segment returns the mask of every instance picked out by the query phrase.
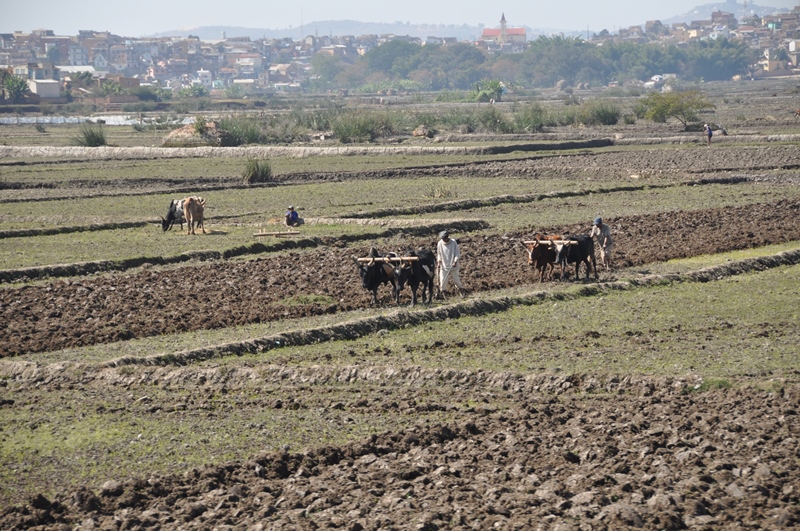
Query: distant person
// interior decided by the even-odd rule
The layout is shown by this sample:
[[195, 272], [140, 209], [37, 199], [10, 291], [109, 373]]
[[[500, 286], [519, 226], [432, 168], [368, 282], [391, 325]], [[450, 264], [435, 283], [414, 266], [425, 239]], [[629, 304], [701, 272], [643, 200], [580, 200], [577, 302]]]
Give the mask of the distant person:
[[707, 138], [707, 146], [710, 147], [711, 145], [712, 137], [713, 135], [712, 128], [708, 123], [704, 124], [704, 132]]
[[447, 230], [439, 233], [439, 241], [437, 245], [437, 269], [439, 277], [439, 289], [438, 298], [443, 298], [443, 292], [447, 290], [451, 278], [460, 295], [464, 296], [465, 290], [459, 276], [459, 269], [460, 251], [456, 240], [450, 238]]
[[288, 227], [296, 227], [303, 224], [304, 220], [301, 218], [292, 205], [290, 205], [285, 215], [285, 220], [284, 224]]
[[595, 238], [600, 250], [601, 263], [608, 271], [610, 268], [610, 256], [614, 248], [614, 244], [611, 235], [610, 227], [606, 224], [604, 224], [601, 218], [598, 217], [594, 219], [593, 226], [591, 233], [591, 237]]

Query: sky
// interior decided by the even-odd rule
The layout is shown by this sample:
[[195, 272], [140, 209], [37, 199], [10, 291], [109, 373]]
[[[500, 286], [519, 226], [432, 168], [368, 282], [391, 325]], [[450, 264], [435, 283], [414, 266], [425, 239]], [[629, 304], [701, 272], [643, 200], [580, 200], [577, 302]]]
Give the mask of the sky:
[[[341, 2], [326, 0], [138, 0], [123, 3], [116, 0], [47, 0], [29, 1], [3, 0], [0, 10], [0, 34], [18, 31], [29, 32], [35, 29], [51, 29], [58, 35], [76, 35], [79, 30], [107, 31], [121, 36], [136, 37], [179, 29], [203, 26], [235, 26], [264, 29], [288, 29], [318, 21], [349, 20], [364, 22], [391, 22], [498, 27], [500, 18], [504, 13], [509, 27], [523, 26], [561, 30], [596, 31], [606, 29], [612, 32], [621, 27], [644, 24], [648, 20], [664, 20], [691, 11], [696, 7], [711, 2], [707, 0], [675, 0], [656, 2], [637, 0], [564, 0], [560, 1], [512, 0], [497, 3], [475, 0], [348, 0]], [[758, 5], [789, 8], [800, 4], [800, 0], [759, 0]]]

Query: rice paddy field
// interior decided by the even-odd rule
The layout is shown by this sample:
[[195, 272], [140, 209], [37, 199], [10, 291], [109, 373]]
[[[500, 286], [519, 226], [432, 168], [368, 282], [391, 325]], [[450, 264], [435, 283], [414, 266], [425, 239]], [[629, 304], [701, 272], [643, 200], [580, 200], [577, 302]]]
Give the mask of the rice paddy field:
[[[112, 148], [72, 148], [77, 125], [1, 125], [0, 132], [0, 526], [4, 529], [622, 529], [788, 529], [800, 525], [799, 404], [800, 389], [800, 122], [789, 112], [800, 106], [794, 80], [703, 85], [716, 108], [707, 118], [727, 128], [711, 145], [674, 123], [552, 128], [526, 138], [480, 135], [429, 139], [394, 138], [387, 144], [339, 145], [335, 139], [267, 151], [260, 147], [140, 151], [160, 144], [163, 133], [107, 125]], [[395, 302], [389, 285], [381, 286], [374, 306], [353, 262], [374, 248], [383, 253], [436, 247], [439, 231], [447, 229], [460, 245], [463, 295], [446, 290], [441, 299], [411, 307], [408, 286]], [[587, 235], [597, 215], [611, 227], [616, 249], [596, 277], [572, 266], [541, 283], [524, 246], [538, 234]], [[161, 230], [170, 201], [192, 195], [205, 198], [204, 232], [188, 236], [186, 226]], [[273, 174], [267, 182], [247, 185], [242, 177], [248, 158], [268, 160]], [[290, 203], [306, 221], [291, 235], [281, 221]]]

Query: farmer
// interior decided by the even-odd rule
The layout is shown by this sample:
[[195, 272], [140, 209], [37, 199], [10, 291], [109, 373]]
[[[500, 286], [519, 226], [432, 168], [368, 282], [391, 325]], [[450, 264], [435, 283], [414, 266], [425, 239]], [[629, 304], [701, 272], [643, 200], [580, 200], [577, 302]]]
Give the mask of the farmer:
[[284, 224], [288, 227], [296, 227], [303, 224], [303, 219], [299, 217], [298, 213], [297, 213], [292, 205], [290, 205], [285, 215], [285, 219]]
[[600, 254], [601, 262], [605, 269], [609, 271], [610, 265], [610, 255], [614, 247], [614, 246], [609, 225], [603, 223], [601, 217], [594, 218], [593, 227], [591, 233], [591, 237], [595, 238], [597, 243], [600, 248]]
[[448, 231], [444, 230], [439, 233], [439, 241], [437, 245], [437, 268], [439, 279], [439, 288], [438, 299], [443, 298], [443, 293], [448, 287], [451, 278], [460, 295], [464, 295], [465, 288], [460, 280], [459, 273], [459, 265], [460, 254], [459, 247], [456, 240], [450, 238]]
[[708, 124], [706, 123], [703, 130], [707, 137], [707, 146], [709, 147], [711, 146], [712, 134], [713, 136], [712, 127]]

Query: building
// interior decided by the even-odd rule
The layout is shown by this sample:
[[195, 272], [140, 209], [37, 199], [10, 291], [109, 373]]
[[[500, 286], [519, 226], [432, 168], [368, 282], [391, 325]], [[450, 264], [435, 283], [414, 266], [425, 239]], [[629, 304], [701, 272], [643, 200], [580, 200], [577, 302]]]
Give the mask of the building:
[[61, 97], [60, 88], [61, 85], [59, 81], [54, 79], [28, 79], [28, 87], [31, 93], [36, 95], [40, 98], [53, 100]]
[[525, 28], [520, 28], [508, 27], [504, 12], [500, 21], [500, 28], [484, 28], [482, 31], [481, 40], [486, 41], [491, 41], [500, 46], [512, 44], [520, 44], [525, 45], [527, 41], [527, 33]]
[[13, 75], [30, 80], [59, 80], [59, 69], [49, 62], [42, 62], [40, 63], [29, 63], [22, 65], [15, 65], [13, 68]]

